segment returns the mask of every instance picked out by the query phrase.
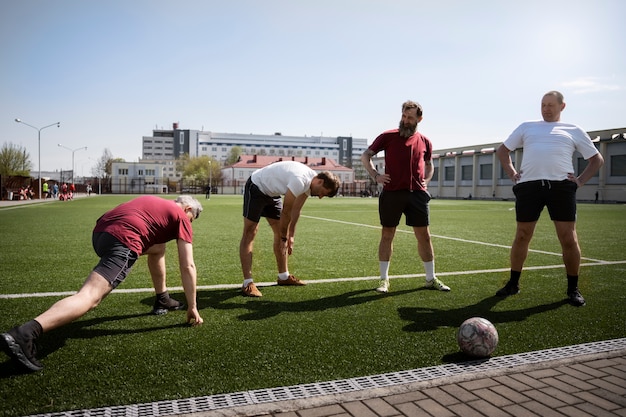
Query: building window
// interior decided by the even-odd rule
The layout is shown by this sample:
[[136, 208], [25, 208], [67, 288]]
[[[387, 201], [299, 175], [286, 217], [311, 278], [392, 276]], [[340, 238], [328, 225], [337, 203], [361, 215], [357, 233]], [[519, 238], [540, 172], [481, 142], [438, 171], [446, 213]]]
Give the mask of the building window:
[[184, 134], [184, 132], [179, 132], [179, 143], [180, 145], [184, 145], [185, 141]]
[[472, 180], [473, 178], [473, 166], [471, 165], [465, 165], [461, 166], [461, 172], [462, 180]]
[[122, 168], [118, 169], [118, 175], [128, 175], [128, 169], [126, 168]]
[[445, 177], [444, 180], [447, 181], [454, 181], [455, 178], [454, 177], [455, 167], [453, 166], [448, 166], [443, 168], [445, 169], [444, 173]]
[[481, 164], [480, 167], [480, 179], [483, 180], [492, 180], [493, 164]]
[[626, 176], [626, 155], [612, 155], [610, 158], [611, 167], [610, 170], [610, 176]]
[[439, 173], [439, 169], [438, 167], [434, 167], [434, 170], [433, 175], [431, 181], [438, 181]]

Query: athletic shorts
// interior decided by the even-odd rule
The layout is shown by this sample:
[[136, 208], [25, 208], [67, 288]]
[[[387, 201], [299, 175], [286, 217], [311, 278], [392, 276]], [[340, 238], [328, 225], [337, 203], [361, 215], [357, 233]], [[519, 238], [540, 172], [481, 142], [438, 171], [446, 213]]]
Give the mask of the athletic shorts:
[[398, 191], [384, 191], [383, 189], [379, 198], [379, 212], [380, 222], [383, 227], [398, 227], [402, 214], [405, 214], [406, 225], [413, 227], [424, 227], [429, 225], [429, 202], [431, 198], [430, 194], [426, 191], [421, 190], [415, 191], [404, 190]]
[[538, 220], [544, 207], [547, 207], [551, 220], [556, 221], [576, 221], [576, 198], [577, 184], [569, 180], [557, 181], [539, 180], [519, 183], [513, 186], [513, 191], [516, 197], [516, 220], [519, 222], [534, 222]]
[[101, 275], [109, 282], [113, 289], [117, 287], [127, 276], [138, 257], [136, 253], [125, 246], [116, 238], [108, 233], [104, 232], [99, 232], [92, 235], [92, 241], [93, 247], [96, 253], [100, 258], [99, 263], [94, 267], [93, 271]]
[[249, 178], [245, 184], [244, 195], [243, 216], [248, 219], [256, 223], [260, 222], [260, 217], [264, 217], [274, 219], [280, 219], [280, 215], [282, 210], [282, 201], [280, 196], [274, 197], [263, 194], [257, 186]]

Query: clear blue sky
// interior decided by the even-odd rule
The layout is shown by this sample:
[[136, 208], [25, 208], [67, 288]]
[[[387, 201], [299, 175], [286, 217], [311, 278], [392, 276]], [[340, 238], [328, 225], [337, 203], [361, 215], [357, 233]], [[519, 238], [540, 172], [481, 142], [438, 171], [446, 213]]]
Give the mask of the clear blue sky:
[[0, 2], [0, 143], [10, 142], [26, 147], [37, 171], [37, 131], [13, 121], [17, 117], [37, 128], [59, 121], [62, 126], [43, 129], [41, 145], [42, 170], [71, 169], [71, 152], [57, 146], [58, 142], [72, 149], [88, 145], [88, 150], [75, 152], [77, 175], [90, 175], [94, 163], [108, 147], [114, 156], [135, 162], [141, 155], [141, 138], [156, 128], [169, 128], [178, 121], [181, 128], [230, 133], [343, 136], [373, 139], [384, 130], [398, 126], [401, 104], [406, 98], [421, 102], [426, 114], [418, 129], [432, 139], [435, 149], [503, 141], [521, 121], [539, 118], [542, 93], [555, 88], [563, 92], [568, 106], [561, 117], [588, 130], [626, 127], [626, 1], [618, 0], [492, 0], [314, 0], [165, 1], [161, 0], [7, 0]]

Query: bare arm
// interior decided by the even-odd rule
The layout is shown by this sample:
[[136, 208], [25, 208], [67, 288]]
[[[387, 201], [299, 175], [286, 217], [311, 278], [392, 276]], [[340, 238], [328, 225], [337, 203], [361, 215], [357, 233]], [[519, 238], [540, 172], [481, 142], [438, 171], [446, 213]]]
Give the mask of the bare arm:
[[514, 166], [510, 157], [510, 151], [505, 145], [501, 144], [496, 151], [496, 155], [500, 161], [502, 167], [509, 178], [515, 185], [520, 178], [520, 173], [517, 172]]
[[426, 163], [425, 164], [424, 181], [426, 186], [429, 182], [430, 182], [434, 174], [434, 167], [432, 163], [432, 160], [428, 160], [424, 162]]
[[362, 164], [365, 169], [375, 182], [379, 183], [384, 184], [390, 181], [390, 177], [386, 174], [381, 174], [377, 172], [372, 161], [372, 157], [376, 154], [372, 150], [368, 149], [361, 154], [361, 160]]
[[197, 304], [197, 296], [196, 292], [197, 280], [197, 276], [195, 264], [193, 258], [193, 248], [192, 244], [181, 239], [177, 239], [177, 244], [179, 261], [182, 285], [184, 290], [188, 308], [187, 311], [187, 322], [192, 324], [194, 326], [201, 325], [203, 320], [198, 311]]
[[597, 173], [600, 168], [604, 163], [604, 159], [600, 153], [599, 153], [588, 159], [587, 165], [581, 174], [577, 177], [573, 174], [568, 174], [568, 179], [576, 183], [580, 187], [582, 186]]
[[308, 197], [307, 193], [296, 197], [289, 189], [284, 197], [283, 208], [281, 214], [280, 224], [281, 238], [287, 238], [287, 240], [282, 240], [283, 248], [286, 249], [288, 254], [291, 254], [293, 248], [296, 225], [299, 219], [302, 208]]

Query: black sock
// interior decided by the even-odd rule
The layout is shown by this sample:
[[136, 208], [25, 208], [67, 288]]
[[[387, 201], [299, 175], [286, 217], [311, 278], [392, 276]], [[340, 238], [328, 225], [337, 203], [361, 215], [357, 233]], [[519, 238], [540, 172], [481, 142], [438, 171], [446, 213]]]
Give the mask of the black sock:
[[571, 275], [567, 274], [568, 286], [568, 294], [577, 290], [578, 288], [578, 279], [579, 279], [578, 275]]
[[156, 294], [156, 297], [158, 301], [162, 302], [166, 302], [170, 297], [168, 291], [165, 291], [165, 292], [158, 294]]
[[519, 286], [519, 280], [521, 275], [521, 271], [517, 271], [511, 270], [510, 273], [510, 277], [509, 284], [515, 286]]
[[19, 327], [18, 330], [20, 333], [34, 340], [40, 337], [43, 332], [42, 326], [35, 320], [30, 320]]

